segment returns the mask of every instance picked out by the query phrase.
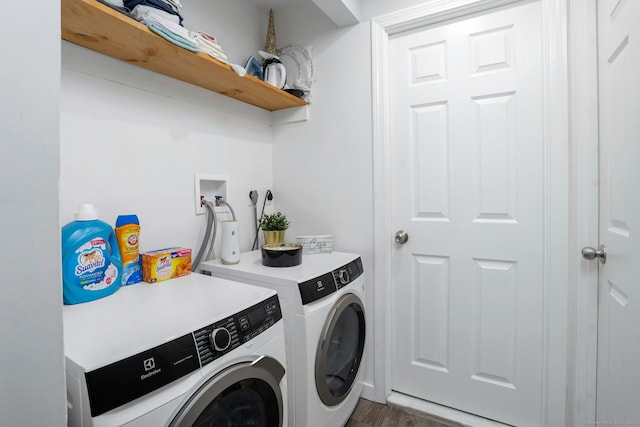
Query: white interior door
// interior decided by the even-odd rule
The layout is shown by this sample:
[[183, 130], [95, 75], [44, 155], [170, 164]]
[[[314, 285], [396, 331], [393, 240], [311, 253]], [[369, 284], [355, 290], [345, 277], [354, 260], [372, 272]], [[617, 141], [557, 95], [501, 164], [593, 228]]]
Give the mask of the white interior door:
[[620, 424], [640, 423], [640, 307], [640, 262], [633, 257], [640, 244], [640, 191], [637, 186], [640, 181], [640, 41], [640, 0], [601, 0], [597, 3], [598, 19], [600, 149], [600, 242], [607, 246], [607, 261], [600, 267], [599, 288], [597, 401], [596, 414], [599, 421]]
[[403, 229], [410, 236], [406, 244], [398, 245], [391, 254], [393, 344], [392, 388], [396, 391], [514, 425], [523, 426], [542, 426], [544, 287], [548, 243], [545, 238], [545, 195], [555, 176], [562, 182], [562, 171], [546, 171], [543, 132], [541, 2], [525, 3], [450, 23], [432, 26], [393, 36], [389, 42], [391, 173], [391, 224], [396, 230]]

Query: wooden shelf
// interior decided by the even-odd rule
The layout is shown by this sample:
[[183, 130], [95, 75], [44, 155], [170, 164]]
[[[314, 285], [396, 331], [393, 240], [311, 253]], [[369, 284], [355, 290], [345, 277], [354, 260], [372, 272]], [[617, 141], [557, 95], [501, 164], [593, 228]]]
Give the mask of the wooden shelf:
[[270, 111], [280, 110], [305, 105], [305, 101], [286, 92], [278, 89], [252, 76], [239, 77], [230, 66], [214, 59], [202, 52], [195, 53], [181, 48], [153, 33], [144, 25], [94, 0], [61, 0], [62, 38], [66, 40], [104, 54], [245, 102]]

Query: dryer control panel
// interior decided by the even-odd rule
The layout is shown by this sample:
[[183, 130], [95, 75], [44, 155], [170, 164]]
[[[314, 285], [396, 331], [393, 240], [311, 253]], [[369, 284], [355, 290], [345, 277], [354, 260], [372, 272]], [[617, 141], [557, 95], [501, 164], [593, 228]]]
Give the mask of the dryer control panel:
[[310, 280], [303, 282], [298, 285], [303, 305], [308, 304], [323, 298], [350, 284], [361, 276], [364, 272], [362, 262], [360, 256], [357, 259], [339, 268]]
[[352, 262], [338, 269], [333, 271], [332, 274], [336, 283], [337, 289], [340, 289], [356, 280], [363, 272], [362, 260], [359, 258]]
[[252, 339], [272, 326], [283, 317], [277, 295], [223, 320], [197, 330], [193, 334], [197, 347], [200, 364], [204, 366]]
[[85, 373], [86, 382], [92, 416], [95, 417], [145, 395], [195, 371], [262, 333], [281, 319], [282, 315], [278, 297], [275, 295], [232, 316], [160, 345], [100, 368]]

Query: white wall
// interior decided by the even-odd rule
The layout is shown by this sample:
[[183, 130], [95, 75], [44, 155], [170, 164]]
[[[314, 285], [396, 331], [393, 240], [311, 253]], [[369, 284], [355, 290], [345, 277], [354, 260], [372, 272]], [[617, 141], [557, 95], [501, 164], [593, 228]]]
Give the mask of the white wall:
[[[278, 209], [286, 213], [293, 223], [288, 235], [307, 234], [333, 234], [334, 250], [361, 253], [366, 273], [370, 279], [373, 274], [373, 193], [372, 168], [370, 25], [365, 23], [339, 30], [314, 4], [280, 11], [279, 17], [283, 24], [278, 39], [281, 46], [289, 43], [310, 47], [315, 71], [309, 122], [274, 127], [274, 192], [278, 198]], [[367, 284], [367, 313], [368, 331], [364, 374], [365, 396], [372, 399], [374, 349], [372, 325], [375, 314], [373, 310], [373, 288], [371, 279]]]
[[[128, 64], [63, 41], [62, 58], [62, 93], [60, 105], [61, 139], [60, 217], [62, 225], [73, 220], [73, 213], [79, 203], [90, 202], [99, 206], [101, 219], [113, 225], [118, 214], [136, 213], [141, 221], [140, 250], [146, 251], [172, 246], [186, 246], [196, 250], [200, 247], [205, 227], [206, 215], [195, 216], [194, 174], [228, 175], [230, 180], [227, 190], [227, 200], [233, 207], [240, 222], [241, 251], [249, 250], [253, 241], [252, 211], [248, 195], [250, 190], [258, 189], [261, 199], [272, 184], [272, 134], [267, 111]], [[225, 6], [217, 2], [217, 14], [207, 6], [198, 11], [192, 1], [189, 9], [184, 9], [185, 25], [211, 16], [214, 23], [208, 28], [197, 28], [237, 42], [227, 53], [241, 57], [251, 55], [260, 48], [264, 36], [248, 38], [244, 31], [265, 15], [246, 2]], [[216, 32], [216, 22], [233, 22], [234, 26], [221, 27]], [[229, 215], [222, 214], [218, 219], [230, 219]]]
[[[0, 253], [2, 272], [0, 286], [0, 426], [66, 426], [66, 415], [62, 335], [60, 268], [60, 233], [58, 223], [59, 126], [58, 121], [60, 12], [59, 2], [41, 2], [36, 8], [30, 2], [13, 2], [3, 5], [3, 12], [12, 17], [0, 29], [3, 58], [0, 75], [0, 227], [3, 244]], [[22, 40], [37, 40], [37, 49], [25, 49]]]
[[[172, 246], [185, 246], [196, 250], [200, 245], [207, 216], [195, 214], [194, 174], [229, 175], [227, 200], [234, 208], [240, 222], [241, 250], [248, 250], [253, 240], [252, 215], [247, 194], [255, 187], [263, 196], [272, 179], [272, 141], [270, 125], [218, 112], [204, 106], [104, 79], [64, 67], [62, 71], [62, 93], [60, 105], [61, 142], [60, 216], [62, 225], [72, 220], [78, 203], [93, 202], [100, 210], [100, 218], [113, 225], [118, 214], [136, 213], [141, 221], [140, 250], [147, 251]], [[73, 62], [75, 56], [80, 55], [89, 61], [96, 53], [65, 43], [63, 51], [63, 64]], [[160, 84], [189, 92], [201, 90], [159, 75]], [[102, 57], [104, 61], [113, 62], [112, 66], [128, 68], [132, 66]], [[229, 215], [222, 214], [219, 219], [230, 219]]]

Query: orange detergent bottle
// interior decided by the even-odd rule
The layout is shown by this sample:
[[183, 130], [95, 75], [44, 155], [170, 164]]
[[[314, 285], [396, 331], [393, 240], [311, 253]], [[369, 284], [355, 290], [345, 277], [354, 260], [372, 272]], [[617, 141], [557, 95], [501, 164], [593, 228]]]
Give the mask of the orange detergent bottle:
[[123, 265], [122, 284], [124, 286], [138, 283], [142, 281], [142, 275], [139, 251], [139, 239], [140, 227], [137, 215], [121, 215], [117, 217], [115, 233], [118, 242]]

